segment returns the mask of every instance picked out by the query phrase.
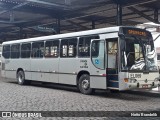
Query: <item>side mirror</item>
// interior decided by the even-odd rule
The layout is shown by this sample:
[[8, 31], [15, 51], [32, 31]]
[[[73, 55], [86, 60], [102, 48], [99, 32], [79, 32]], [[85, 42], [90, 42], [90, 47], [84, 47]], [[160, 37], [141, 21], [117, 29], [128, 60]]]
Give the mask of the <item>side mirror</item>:
[[125, 39], [125, 35], [122, 33], [118, 33], [118, 36], [122, 39], [124, 40]]
[[120, 42], [121, 40], [120, 44], [121, 50], [125, 50], [126, 49], [125, 42], [125, 35], [122, 33], [118, 33], [119, 38], [120, 36]]

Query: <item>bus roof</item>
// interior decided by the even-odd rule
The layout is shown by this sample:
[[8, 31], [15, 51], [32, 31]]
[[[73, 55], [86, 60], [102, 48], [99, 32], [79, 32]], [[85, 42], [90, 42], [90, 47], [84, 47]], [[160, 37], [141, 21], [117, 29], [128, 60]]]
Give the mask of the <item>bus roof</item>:
[[16, 40], [4, 42], [2, 43], [3, 45], [6, 44], [11, 44], [25, 42], [39, 41], [44, 40], [55, 39], [74, 37], [89, 35], [99, 34], [101, 33], [114, 32], [118, 32], [120, 27], [121, 26], [117, 26], [115, 27], [101, 28], [99, 29], [89, 30], [76, 32], [68, 33], [53, 35], [39, 37], [31, 38]]

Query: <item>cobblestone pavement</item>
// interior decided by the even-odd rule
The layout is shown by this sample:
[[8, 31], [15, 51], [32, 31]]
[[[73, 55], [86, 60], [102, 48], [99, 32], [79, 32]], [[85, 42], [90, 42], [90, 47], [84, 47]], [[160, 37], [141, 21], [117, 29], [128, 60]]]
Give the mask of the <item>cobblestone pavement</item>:
[[[31, 85], [27, 86], [21, 86], [17, 84], [14, 80], [7, 80], [0, 78], [0, 111], [160, 111], [160, 95], [159, 93], [137, 92], [133, 91], [116, 93], [111, 93], [108, 91], [98, 91], [93, 95], [84, 95], [78, 92], [75, 87], [61, 86], [50, 84], [52, 85], [45, 85], [37, 83], [32, 83]], [[68, 120], [72, 119], [74, 120], [78, 119], [82, 120], [89, 119], [93, 120], [96, 119], [114, 119], [112, 120], [118, 119], [120, 119], [115, 117], [111, 118], [96, 118], [90, 117], [86, 118], [84, 117], [78, 118], [58, 117], [56, 118], [40, 118], [41, 119], [45, 119], [49, 120], [56, 119], [64, 119]], [[151, 117], [147, 119], [158, 119], [155, 117], [153, 118]], [[22, 119], [20, 118], [16, 118], [16, 120]], [[124, 117], [123, 119], [129, 119], [125, 117]], [[137, 120], [141, 118], [138, 117], [138, 118], [136, 117]], [[34, 120], [38, 120], [39, 118], [38, 118]], [[134, 119], [132, 118], [130, 117], [130, 119]], [[32, 118], [28, 118], [29, 120]]]

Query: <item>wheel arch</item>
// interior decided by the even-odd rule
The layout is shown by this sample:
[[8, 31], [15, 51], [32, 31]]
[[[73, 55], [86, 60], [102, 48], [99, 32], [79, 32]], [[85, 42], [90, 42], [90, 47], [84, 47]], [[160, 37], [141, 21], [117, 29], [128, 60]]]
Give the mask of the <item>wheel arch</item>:
[[21, 68], [18, 68], [16, 72], [16, 77], [19, 71], [23, 71], [23, 72], [25, 71]]
[[84, 70], [80, 71], [79, 71], [78, 75], [77, 73], [76, 84], [78, 85], [79, 78], [84, 74], [86, 74], [90, 75], [90, 73], [88, 71]]

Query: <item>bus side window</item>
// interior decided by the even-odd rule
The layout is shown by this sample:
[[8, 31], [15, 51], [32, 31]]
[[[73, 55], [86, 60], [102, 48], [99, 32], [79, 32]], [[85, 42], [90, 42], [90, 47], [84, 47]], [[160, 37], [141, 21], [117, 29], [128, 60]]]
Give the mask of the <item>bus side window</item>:
[[11, 45], [11, 58], [19, 58], [20, 56], [20, 44], [15, 44]]
[[52, 41], [46, 41], [45, 46], [45, 57], [58, 57], [59, 53], [58, 54], [59, 50], [59, 40], [54, 40]]
[[63, 57], [67, 57], [67, 48], [68, 46], [67, 45], [63, 45], [62, 48], [62, 55]]
[[92, 46], [91, 50], [92, 48], [91, 53], [92, 51], [92, 57], [98, 57], [99, 53], [99, 41], [94, 41], [96, 42], [93, 42]]
[[23, 43], [21, 46], [21, 58], [30, 58], [31, 50], [31, 43]]
[[36, 43], [32, 43], [32, 57], [37, 58], [43, 58], [44, 52], [44, 42], [34, 42]]
[[90, 55], [90, 47], [91, 39], [99, 39], [99, 36], [85, 36], [87, 37], [83, 37], [79, 38], [78, 52], [79, 57], [89, 57]]
[[77, 46], [77, 38], [73, 38], [69, 39], [61, 40], [61, 57], [76, 57], [77, 49], [76, 50]]
[[10, 45], [4, 45], [3, 48], [2, 56], [7, 59], [10, 58]]
[[76, 57], [77, 49], [77, 38], [72, 38], [74, 39], [69, 39], [68, 42], [68, 56], [71, 57]]

